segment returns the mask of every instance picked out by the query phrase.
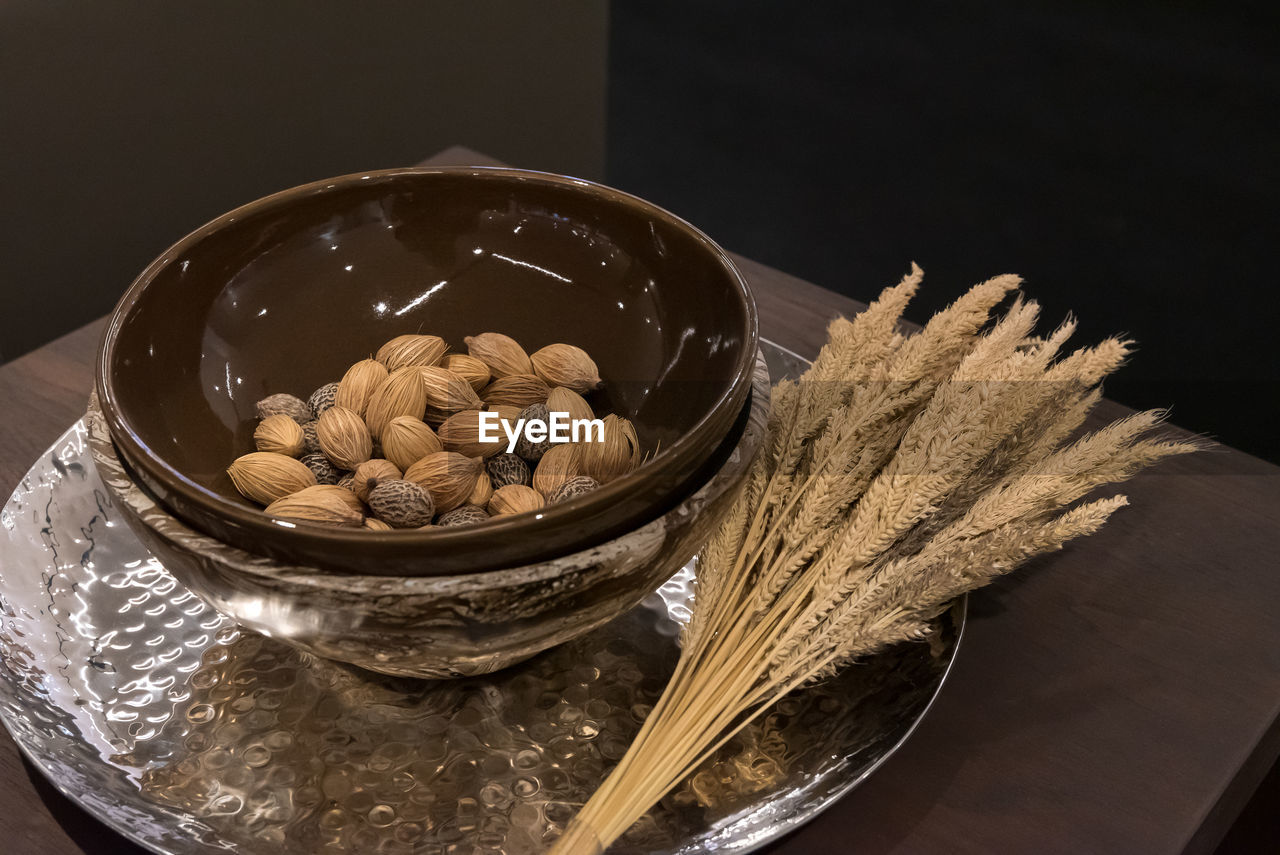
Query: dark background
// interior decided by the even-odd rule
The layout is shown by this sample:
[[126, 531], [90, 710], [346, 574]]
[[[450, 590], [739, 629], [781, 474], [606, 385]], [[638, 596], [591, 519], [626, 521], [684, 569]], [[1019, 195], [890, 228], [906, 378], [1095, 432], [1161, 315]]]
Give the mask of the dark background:
[[313, 0], [0, 0], [0, 337], [0, 361], [14, 357], [108, 312], [142, 267], [187, 232], [240, 204], [300, 183], [370, 169], [406, 166], [458, 142], [509, 162], [603, 178], [608, 5], [590, 0], [541, 0], [537, 3], [460, 3], [449, 0], [370, 0], [360, 3], [318, 3]]
[[[864, 301], [898, 278], [913, 259], [927, 269], [926, 287], [908, 315], [919, 322], [973, 282], [1004, 271], [1021, 273], [1051, 322], [1077, 311], [1082, 342], [1123, 331], [1140, 342], [1139, 355], [1106, 387], [1110, 396], [1138, 407], [1173, 405], [1173, 421], [1275, 461], [1280, 392], [1272, 245], [1276, 242], [1280, 101], [1279, 4], [1128, 0], [876, 4], [645, 0], [545, 0], [536, 4], [385, 0], [356, 4], [245, 0], [174, 4], [169, 0], [9, 0], [0, 7], [0, 356], [10, 359], [105, 313], [144, 264], [189, 230], [235, 205], [284, 187], [345, 172], [407, 164], [457, 142], [520, 165], [603, 179], [673, 209], [733, 249]], [[1280, 784], [1274, 771], [1221, 852], [1264, 851], [1274, 841]]]
[[1172, 406], [1172, 421], [1276, 462], [1280, 364], [1276, 344], [1276, 268], [1280, 86], [1276, 3], [1249, 5], [1181, 2], [1004, 2], [851, 4], [824, 0], [802, 4], [653, 0], [612, 6], [608, 180], [683, 214], [730, 248], [864, 301], [899, 278], [913, 259], [926, 270], [925, 286], [908, 316], [921, 322], [966, 286], [1000, 272], [1018, 272], [1052, 324], [1073, 310], [1080, 317], [1079, 342], [1123, 331], [1139, 342], [1138, 355], [1106, 386], [1109, 396], [1138, 408]]

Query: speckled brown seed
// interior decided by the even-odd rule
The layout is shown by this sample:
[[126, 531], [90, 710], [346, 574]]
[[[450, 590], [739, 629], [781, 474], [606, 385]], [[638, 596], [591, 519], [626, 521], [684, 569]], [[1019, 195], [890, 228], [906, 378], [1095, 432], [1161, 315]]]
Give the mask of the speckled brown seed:
[[491, 480], [492, 488], [496, 490], [508, 485], [517, 485], [528, 486], [531, 481], [531, 473], [527, 464], [517, 454], [503, 453], [493, 457], [486, 462], [486, 470]]
[[437, 525], [443, 527], [449, 527], [471, 525], [487, 522], [490, 518], [489, 514], [482, 508], [472, 504], [467, 504], [458, 507], [441, 515], [437, 521]]
[[304, 440], [304, 452], [308, 454], [317, 453], [321, 452], [317, 434], [317, 422], [313, 420], [302, 425]]
[[424, 487], [412, 482], [397, 479], [375, 480], [371, 481], [372, 487], [368, 495], [368, 504], [373, 514], [380, 520], [395, 528], [417, 528], [431, 523], [435, 508], [431, 495]]
[[[539, 461], [552, 444], [548, 438], [536, 443], [529, 441], [522, 430], [514, 450], [515, 454], [527, 461], [534, 462]], [[524, 420], [525, 426], [535, 420], [546, 422], [549, 418], [549, 410], [545, 403], [536, 403], [524, 408], [519, 414], [519, 418]]]
[[322, 453], [313, 453], [302, 456], [301, 460], [314, 474], [319, 485], [336, 485], [347, 472], [340, 469]]
[[548, 500], [548, 504], [553, 504], [571, 499], [590, 492], [598, 488], [599, 484], [596, 480], [588, 476], [575, 476], [566, 481], [553, 491]]
[[308, 401], [315, 418], [318, 418], [321, 414], [334, 405], [338, 386], [338, 382], [331, 382], [320, 387], [313, 392]]
[[280, 414], [286, 415], [293, 419], [300, 424], [304, 424], [313, 418], [310, 405], [293, 395], [285, 393], [279, 393], [267, 397], [257, 402], [256, 408], [258, 417], [264, 419], [271, 415]]

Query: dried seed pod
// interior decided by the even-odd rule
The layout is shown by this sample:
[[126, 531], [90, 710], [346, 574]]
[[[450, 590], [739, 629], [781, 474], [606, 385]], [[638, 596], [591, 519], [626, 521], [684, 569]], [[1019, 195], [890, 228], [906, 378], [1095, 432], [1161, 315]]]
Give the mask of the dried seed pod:
[[551, 389], [545, 382], [535, 375], [526, 375], [511, 375], [499, 378], [490, 383], [481, 393], [481, 398], [490, 405], [508, 405], [523, 408], [536, 403], [545, 403]]
[[324, 453], [319, 452], [305, 455], [301, 458], [301, 462], [312, 472], [317, 483], [321, 485], [336, 485], [347, 472], [338, 468]]
[[357, 466], [353, 474], [352, 490], [360, 500], [367, 501], [370, 488], [369, 483], [374, 480], [396, 480], [402, 478], [402, 470], [390, 461], [383, 459], [372, 459]]
[[432, 335], [408, 334], [396, 337], [385, 343], [377, 352], [376, 359], [387, 367], [389, 371], [408, 366], [432, 366], [438, 363], [447, 350], [447, 344], [442, 338]]
[[450, 527], [472, 525], [487, 522], [490, 518], [488, 512], [482, 507], [475, 504], [465, 504], [441, 515], [436, 522], [439, 527]]
[[375, 517], [370, 516], [365, 518], [363, 525], [364, 529], [376, 531], [392, 531], [393, 528]]
[[[546, 437], [536, 442], [530, 439], [527, 433], [522, 429], [514, 450], [516, 454], [527, 461], [534, 462], [538, 461], [552, 446], [550, 439], [549, 430]], [[548, 423], [550, 416], [550, 409], [548, 405], [539, 403], [528, 406], [519, 413], [514, 423], [518, 425], [522, 419], [526, 426], [531, 422], [538, 421]]]
[[336, 396], [339, 383], [333, 382], [324, 385], [315, 390], [309, 398], [308, 403], [316, 419], [336, 403]]
[[603, 419], [603, 441], [581, 443], [581, 473], [595, 478], [600, 484], [604, 484], [630, 471], [638, 464], [640, 457], [639, 443], [633, 426], [629, 420], [610, 414]]
[[257, 402], [256, 409], [259, 419], [265, 419], [272, 415], [281, 414], [289, 417], [300, 424], [307, 422], [313, 418], [310, 406], [305, 402], [295, 396], [285, 393], [279, 393], [267, 397]]
[[482, 508], [486, 506], [494, 490], [492, 482], [487, 472], [481, 471], [478, 476], [474, 487], [471, 493], [466, 500], [467, 504], [478, 506]]
[[336, 485], [351, 492], [355, 493], [354, 480], [354, 473], [347, 473], [341, 477]]
[[478, 391], [488, 384], [492, 377], [489, 367], [481, 360], [468, 354], [448, 354], [441, 361], [441, 366], [466, 380], [474, 391]]
[[259, 423], [254, 432], [255, 447], [261, 452], [273, 452], [297, 458], [305, 448], [305, 437], [303, 427], [287, 415], [276, 414], [267, 417]]
[[264, 510], [269, 515], [282, 518], [337, 526], [361, 526], [365, 520], [359, 500], [349, 491], [335, 485], [311, 486], [273, 502]]
[[425, 487], [410, 481], [395, 479], [382, 480], [374, 479], [370, 482], [371, 489], [368, 494], [368, 505], [376, 517], [394, 528], [417, 528], [430, 523], [434, 514], [434, 502], [430, 493]]
[[494, 378], [512, 375], [533, 374], [533, 366], [527, 353], [515, 340], [501, 333], [489, 332], [464, 338], [469, 354], [479, 359], [487, 365]]
[[334, 401], [336, 405], [346, 407], [362, 417], [367, 417], [367, 406], [372, 394], [388, 380], [389, 372], [383, 364], [373, 359], [366, 359], [353, 364], [344, 375], [339, 384]]
[[581, 394], [594, 390], [600, 385], [601, 381], [596, 364], [584, 350], [576, 346], [563, 343], [555, 343], [542, 348], [531, 355], [530, 359], [533, 365], [534, 373], [551, 386], [563, 386]]
[[301, 428], [303, 432], [304, 442], [304, 453], [316, 453], [321, 451], [316, 430], [317, 422], [313, 420], [302, 425]]
[[548, 504], [555, 504], [572, 499], [590, 492], [598, 488], [600, 484], [594, 479], [587, 476], [575, 476], [563, 482], [548, 498]]
[[253, 452], [236, 459], [227, 470], [233, 484], [243, 496], [260, 504], [265, 505], [316, 484], [317, 480], [311, 469], [294, 458], [274, 452]]
[[481, 403], [475, 391], [464, 378], [446, 369], [438, 367], [424, 367], [419, 369], [425, 396], [425, 421], [437, 425], [453, 414], [468, 409], [480, 409]]
[[402, 470], [406, 469], [416, 461], [429, 454], [444, 450], [441, 441], [431, 427], [419, 420], [408, 416], [401, 416], [391, 420], [383, 430], [381, 444], [386, 458]]
[[499, 413], [499, 420], [509, 422], [513, 430], [521, 415], [522, 408], [510, 405], [487, 404], [483, 407], [483, 411]]
[[421, 420], [424, 412], [426, 400], [425, 390], [418, 367], [410, 366], [398, 369], [390, 374], [385, 382], [371, 394], [365, 414], [365, 420], [374, 438], [381, 439], [382, 431], [391, 420], [400, 416], [408, 416]]
[[516, 484], [512, 484], [496, 489], [488, 505], [488, 510], [492, 516], [502, 516], [535, 511], [543, 507], [545, 503], [544, 497], [531, 487]]
[[356, 413], [343, 407], [335, 406], [325, 411], [317, 420], [317, 435], [322, 451], [339, 468], [349, 470], [370, 458], [372, 450], [372, 439], [364, 422]]
[[583, 397], [572, 389], [562, 386], [557, 386], [550, 391], [545, 405], [550, 412], [567, 412], [571, 420], [594, 419], [595, 415], [591, 407]]
[[495, 491], [509, 485], [519, 485], [528, 486], [531, 481], [531, 473], [529, 467], [518, 455], [511, 453], [501, 453], [489, 459], [486, 463], [486, 470]]
[[446, 512], [465, 502], [475, 488], [477, 479], [483, 470], [480, 459], [446, 451], [428, 455], [410, 466], [403, 476], [404, 480], [412, 481], [424, 487], [431, 493], [437, 512]]
[[544, 454], [533, 472], [532, 487], [545, 497], [549, 497], [569, 479], [583, 474], [581, 467], [581, 445], [572, 443], [555, 444]]
[[437, 435], [445, 450], [457, 452], [469, 457], [490, 457], [504, 451], [507, 441], [501, 427], [491, 426], [485, 435], [497, 438], [493, 441], [482, 441], [481, 437], [482, 415], [479, 409], [468, 409], [450, 416], [438, 428]]

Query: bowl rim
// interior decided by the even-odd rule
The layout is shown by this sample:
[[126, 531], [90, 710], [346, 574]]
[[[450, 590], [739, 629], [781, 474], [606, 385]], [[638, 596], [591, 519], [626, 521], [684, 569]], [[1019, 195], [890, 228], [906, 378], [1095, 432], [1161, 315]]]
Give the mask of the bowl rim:
[[[127, 288], [109, 317], [96, 352], [95, 385], [112, 436], [135, 463], [208, 514], [238, 526], [261, 530], [275, 525], [283, 531], [295, 531], [317, 545], [359, 543], [376, 552], [379, 547], [420, 545], [445, 550], [526, 531], [547, 517], [566, 525], [586, 508], [599, 507], [643, 483], [645, 472], [653, 462], [689, 456], [702, 431], [725, 415], [729, 424], [738, 415], [734, 402], [744, 403], [749, 394], [759, 340], [758, 310], [750, 286], [728, 253], [696, 226], [652, 202], [601, 183], [550, 172], [491, 166], [421, 166], [362, 171], [310, 182], [272, 193], [222, 214], [185, 235], [153, 259]], [[401, 530], [387, 532], [310, 525], [268, 516], [264, 510], [235, 502], [191, 479], [157, 454], [139, 436], [120, 406], [109, 368], [115, 358], [118, 335], [146, 288], [163, 269], [194, 245], [240, 219], [282, 208], [301, 198], [338, 193], [366, 182], [383, 183], [429, 175], [468, 176], [483, 180], [527, 182], [571, 190], [608, 203], [622, 205], [659, 220], [693, 238], [723, 270], [745, 310], [742, 351], [732, 377], [716, 400], [687, 431], [641, 466], [574, 501], [492, 520], [486, 526]], [[580, 548], [590, 548], [588, 536]], [[684, 489], [682, 481], [672, 489]]]

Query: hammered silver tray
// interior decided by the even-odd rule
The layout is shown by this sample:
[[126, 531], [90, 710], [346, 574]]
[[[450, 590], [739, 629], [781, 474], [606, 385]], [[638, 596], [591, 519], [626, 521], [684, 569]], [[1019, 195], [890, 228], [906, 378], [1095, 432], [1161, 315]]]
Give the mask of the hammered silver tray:
[[[626, 748], [675, 665], [679, 622], [687, 617], [694, 567], [686, 567], [637, 609], [584, 637], [486, 678], [436, 682], [389, 678], [316, 658], [239, 628], [184, 589], [150, 556], [119, 519], [93, 469], [83, 423], [77, 423], [33, 466], [0, 513], [0, 717], [25, 755], [64, 794], [118, 832], [157, 853], [388, 853], [392, 855], [544, 852]], [[932, 644], [902, 645], [848, 669], [834, 680], [791, 694], [744, 731], [657, 806], [609, 851], [631, 853], [749, 851], [801, 824], [856, 786], [905, 740], [929, 707], [950, 667], [964, 624], [964, 603], [948, 612]]]

